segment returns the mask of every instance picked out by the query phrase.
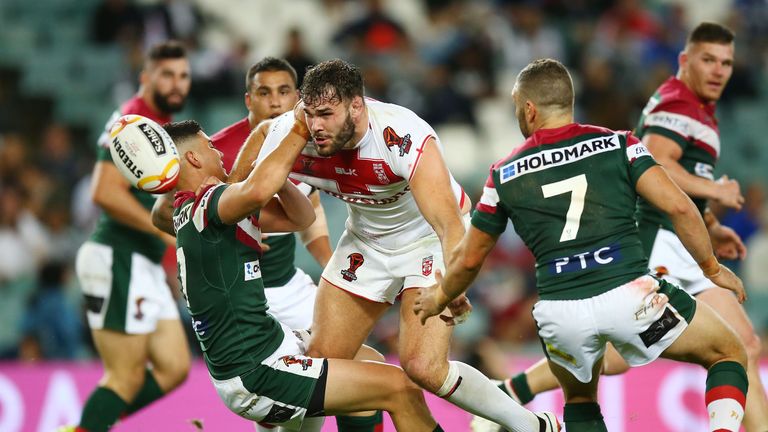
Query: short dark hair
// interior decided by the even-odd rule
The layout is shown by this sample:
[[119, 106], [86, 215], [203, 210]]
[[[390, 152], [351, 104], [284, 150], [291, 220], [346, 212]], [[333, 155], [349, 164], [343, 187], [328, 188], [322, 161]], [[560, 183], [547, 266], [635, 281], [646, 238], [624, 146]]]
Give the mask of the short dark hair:
[[273, 57], [266, 57], [261, 60], [250, 67], [246, 76], [246, 91], [250, 91], [253, 84], [253, 81], [256, 74], [262, 72], [274, 72], [283, 71], [288, 73], [291, 77], [294, 83], [294, 87], [298, 87], [298, 77], [295, 68], [287, 61], [285, 59]]
[[735, 35], [733, 31], [727, 27], [717, 23], [709, 22], [702, 22], [690, 33], [687, 40], [687, 44], [700, 43], [706, 43], [729, 44], [733, 42], [735, 38]]
[[527, 65], [518, 75], [517, 80], [518, 92], [538, 105], [545, 107], [573, 110], [574, 98], [574, 92], [572, 79], [566, 67], [557, 60], [546, 58], [548, 59], [539, 59]]
[[323, 101], [348, 101], [357, 96], [364, 97], [364, 84], [362, 74], [358, 67], [339, 59], [334, 59], [320, 63], [313, 67], [308, 69], [304, 78], [300, 91], [301, 97], [305, 104], [313, 104]]
[[179, 146], [202, 130], [201, 124], [194, 120], [186, 120], [182, 121], [168, 123], [162, 126], [177, 146]]
[[160, 42], [152, 46], [147, 52], [145, 60], [146, 63], [169, 59], [177, 59], [186, 58], [187, 56], [186, 48], [179, 41], [173, 40], [168, 40], [166, 41]]

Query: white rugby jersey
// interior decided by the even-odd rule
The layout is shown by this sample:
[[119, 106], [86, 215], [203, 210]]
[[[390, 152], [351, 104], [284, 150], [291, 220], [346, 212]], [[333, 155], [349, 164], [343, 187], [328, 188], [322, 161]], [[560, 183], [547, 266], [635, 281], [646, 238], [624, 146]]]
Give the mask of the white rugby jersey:
[[[309, 142], [294, 163], [290, 177], [310, 185], [344, 201], [347, 205], [349, 217], [346, 222], [346, 228], [372, 246], [385, 251], [399, 249], [433, 233], [433, 229], [421, 214], [408, 184], [418, 165], [424, 146], [429, 138], [434, 138], [442, 153], [442, 147], [434, 130], [423, 120], [411, 111], [403, 107], [366, 98], [369, 120], [368, 130], [354, 149], [342, 150], [329, 157], [318, 156], [313, 141]], [[293, 111], [283, 114], [274, 121], [259, 156], [260, 161], [275, 149], [292, 128], [294, 121]], [[450, 181], [452, 190], [460, 208], [463, 204], [464, 191], [451, 174]]]

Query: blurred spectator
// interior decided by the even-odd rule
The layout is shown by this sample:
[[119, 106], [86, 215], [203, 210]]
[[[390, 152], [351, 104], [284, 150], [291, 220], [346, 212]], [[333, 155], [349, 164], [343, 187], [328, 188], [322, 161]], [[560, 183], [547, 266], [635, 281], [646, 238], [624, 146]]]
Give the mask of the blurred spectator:
[[91, 18], [90, 39], [97, 44], [110, 44], [120, 42], [127, 42], [128, 45], [132, 41], [139, 40], [143, 30], [143, 19], [141, 11], [131, 0], [105, 0], [96, 7]]
[[68, 277], [68, 266], [62, 262], [52, 261], [42, 266], [38, 279], [37, 289], [30, 301], [21, 325], [23, 337], [21, 355], [33, 355], [38, 350], [33, 349], [35, 342], [39, 347], [39, 353], [43, 359], [74, 359], [80, 357], [84, 349], [83, 340], [83, 328], [77, 306], [71, 304], [65, 293], [65, 282]]
[[59, 189], [63, 189], [68, 195], [75, 184], [80, 174], [78, 167], [78, 156], [73, 152], [71, 132], [67, 126], [57, 123], [52, 123], [43, 131], [40, 153], [38, 160], [39, 167], [56, 182]]
[[3, 185], [0, 189], [0, 283], [13, 281], [21, 277], [33, 275], [39, 265], [48, 255], [49, 240], [42, 225], [38, 220], [25, 206], [25, 193], [19, 186], [11, 183]]
[[552, 58], [564, 61], [565, 50], [561, 34], [547, 22], [537, 1], [530, 1], [511, 2], [505, 6], [491, 23], [492, 29], [488, 32], [494, 38], [500, 52], [502, 61], [500, 66], [504, 68], [506, 72], [514, 76], [533, 59], [544, 58]]
[[0, 137], [0, 184], [4, 184], [16, 181], [20, 175], [21, 172], [26, 165], [28, 157], [27, 149], [28, 145], [20, 134], [14, 133], [8, 133]]
[[334, 42], [357, 52], [370, 54], [393, 53], [403, 49], [410, 42], [403, 26], [384, 12], [382, 0], [366, 0], [367, 12], [361, 17], [343, 25], [333, 38]]
[[291, 28], [288, 33], [288, 37], [285, 52], [282, 57], [290, 63], [297, 72], [298, 86], [300, 86], [307, 69], [311, 66], [315, 64], [316, 60], [306, 51], [302, 38], [303, 36], [301, 32], [298, 28]]
[[33, 214], [24, 207], [24, 192], [17, 184], [7, 183], [0, 187], [0, 299], [0, 358], [16, 357], [20, 340], [19, 325], [29, 296], [33, 289], [33, 279], [38, 266], [46, 256], [48, 243], [44, 230]]
[[191, 39], [197, 38], [204, 23], [203, 16], [194, 1], [185, 0], [162, 0], [159, 4], [149, 7], [144, 14], [145, 31], [144, 36], [144, 46], [148, 47], [160, 42], [171, 39], [177, 39], [189, 45]]

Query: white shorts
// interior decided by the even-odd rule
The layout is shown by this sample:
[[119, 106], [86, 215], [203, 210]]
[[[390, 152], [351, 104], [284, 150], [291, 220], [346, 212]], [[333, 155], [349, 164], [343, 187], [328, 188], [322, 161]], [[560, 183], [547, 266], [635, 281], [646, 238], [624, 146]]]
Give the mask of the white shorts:
[[311, 327], [313, 317], [314, 305], [317, 288], [315, 284], [309, 276], [299, 268], [286, 285], [279, 287], [265, 288], [265, 294], [269, 308], [267, 312], [272, 315], [280, 322], [295, 330], [302, 329], [307, 329]]
[[304, 357], [304, 343], [286, 326], [282, 325], [284, 336], [283, 342], [273, 354], [262, 361], [260, 366], [247, 374], [224, 380], [211, 379], [214, 386], [221, 399], [230, 410], [244, 418], [269, 425], [278, 425], [290, 430], [299, 430], [304, 418], [308, 414], [308, 402], [315, 392], [324, 389], [316, 389], [316, 385], [324, 371], [325, 359]]
[[76, 271], [86, 303], [88, 323], [91, 329], [108, 329], [130, 334], [146, 334], [155, 331], [159, 320], [180, 319], [177, 305], [166, 282], [166, 274], [160, 264], [154, 263], [144, 256], [129, 250], [117, 249], [103, 244], [87, 241], [78, 250], [76, 261]]
[[690, 294], [694, 296], [708, 289], [717, 287], [711, 281], [704, 276], [703, 272], [674, 232], [660, 228], [656, 235], [649, 259], [649, 267], [653, 273], [678, 286]]
[[677, 339], [687, 327], [695, 312], [695, 299], [675, 286], [648, 276], [643, 276], [624, 285], [594, 297], [577, 300], [540, 300], [535, 304], [533, 312], [548, 359], [568, 370], [580, 381], [586, 383], [591, 381], [593, 365], [604, 355], [606, 342], [611, 342], [626, 361], [632, 366], [644, 365], [654, 360]]
[[353, 233], [345, 231], [342, 235], [331, 259], [323, 272], [322, 277], [329, 283], [354, 295], [376, 302], [393, 304], [398, 296], [404, 289], [430, 286], [436, 283], [435, 272], [438, 268], [444, 272], [441, 242], [435, 234], [425, 237], [402, 249], [384, 252], [367, 244]]

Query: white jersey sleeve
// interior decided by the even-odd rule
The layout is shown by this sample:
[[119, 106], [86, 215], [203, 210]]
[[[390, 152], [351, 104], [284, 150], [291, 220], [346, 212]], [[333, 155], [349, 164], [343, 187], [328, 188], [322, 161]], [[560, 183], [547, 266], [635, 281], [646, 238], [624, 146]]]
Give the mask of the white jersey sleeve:
[[384, 142], [389, 151], [388, 163], [395, 174], [409, 181], [412, 177], [422, 156], [424, 147], [430, 138], [434, 138], [440, 147], [438, 138], [434, 130], [429, 124], [412, 112], [400, 107], [397, 118], [386, 119], [387, 114], [386, 110], [380, 115], [379, 123], [388, 125], [382, 131]]
[[294, 123], [294, 116], [292, 110], [281, 115], [274, 120], [269, 130], [256, 160], [257, 165], [263, 160], [273, 151], [278, 147], [281, 142], [289, 133]]

